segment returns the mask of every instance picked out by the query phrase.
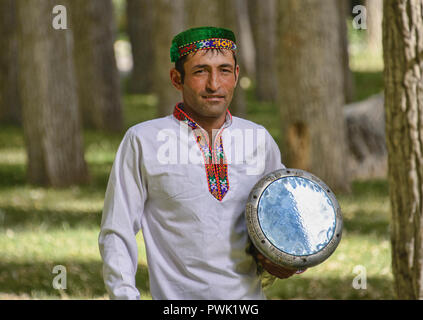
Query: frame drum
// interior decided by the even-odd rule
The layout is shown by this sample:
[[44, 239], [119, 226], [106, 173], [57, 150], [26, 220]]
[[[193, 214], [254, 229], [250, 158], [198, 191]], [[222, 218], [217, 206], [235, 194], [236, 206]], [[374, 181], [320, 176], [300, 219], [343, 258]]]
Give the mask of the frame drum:
[[340, 242], [342, 231], [342, 217], [340, 207], [333, 193], [325, 183], [315, 176], [305, 171], [297, 169], [280, 169], [265, 176], [259, 180], [250, 193], [246, 207], [246, 219], [249, 236], [255, 248], [268, 259], [274, 263], [289, 269], [305, 269], [319, 264], [328, 258], [334, 251]]

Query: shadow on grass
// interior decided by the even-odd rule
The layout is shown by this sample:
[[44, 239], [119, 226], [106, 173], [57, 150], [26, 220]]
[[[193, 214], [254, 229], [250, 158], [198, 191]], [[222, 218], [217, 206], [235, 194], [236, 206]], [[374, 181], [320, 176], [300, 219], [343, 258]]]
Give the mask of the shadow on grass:
[[24, 166], [20, 164], [7, 164], [9, 165], [2, 164], [0, 167], [0, 189], [8, 189], [13, 186], [21, 185], [25, 185], [26, 183], [26, 171], [25, 166]]
[[0, 226], [0, 230], [3, 228], [11, 228], [15, 230], [31, 229], [41, 227], [45, 231], [64, 227], [69, 228], [77, 228], [84, 227], [82, 228], [99, 227], [101, 223], [101, 218], [102, 212], [89, 213], [81, 211], [64, 211], [62, 210], [59, 212], [51, 210], [41, 210], [32, 208], [26, 209], [20, 209], [13, 207], [0, 207], [0, 211], [2, 214], [2, 220]]
[[[59, 228], [100, 227], [102, 211], [92, 212], [87, 212], [83, 211], [62, 209], [59, 211], [53, 209], [37, 208], [33, 206], [23, 208], [18, 206], [9, 205], [7, 206], [0, 206], [1, 219], [0, 220], [0, 231], [2, 228], [23, 229], [30, 229], [42, 226], [43, 230], [50, 230]], [[358, 234], [367, 235], [371, 234], [383, 237], [389, 237], [389, 218], [384, 214], [369, 212], [364, 208], [356, 210], [352, 215], [344, 215], [344, 227], [346, 231]], [[362, 186], [364, 190], [368, 188], [369, 192], [363, 191], [357, 191], [356, 201], [360, 201], [364, 194], [377, 197], [376, 193], [383, 191], [377, 191], [374, 193], [375, 187], [367, 186], [364, 182]], [[81, 190], [81, 194], [78, 198], [85, 197], [89, 197], [95, 192], [101, 192], [97, 189], [92, 190], [88, 187]], [[380, 201], [385, 200], [381, 196]], [[380, 185], [384, 187], [384, 183]]]
[[[102, 263], [98, 261], [77, 262], [73, 261], [61, 261], [56, 263], [46, 262], [24, 263], [6, 262], [0, 261], [0, 292], [18, 295], [27, 295], [34, 298], [49, 296], [61, 298], [60, 291], [64, 291], [68, 298], [76, 297], [74, 298], [83, 297], [83, 299], [90, 299], [107, 295], [102, 276]], [[141, 294], [149, 294], [149, 279], [147, 266], [139, 264], [136, 279], [137, 287]], [[66, 290], [59, 290], [53, 288], [53, 281], [55, 277], [62, 274], [60, 271], [56, 274], [52, 272], [55, 265], [63, 265], [66, 269]], [[62, 280], [57, 282], [63, 284]]]
[[352, 193], [347, 195], [340, 195], [338, 200], [340, 201], [342, 210], [343, 209], [342, 202], [356, 204], [353, 209], [347, 207], [347, 210], [353, 210], [344, 215], [344, 227], [347, 231], [364, 235], [371, 234], [383, 237], [389, 237], [390, 215], [388, 207], [390, 207], [386, 205], [389, 200], [389, 187], [387, 179], [373, 179], [375, 180], [357, 181], [352, 182]]
[[387, 179], [373, 179], [371, 180], [367, 180], [363, 181], [357, 180], [358, 181], [353, 181], [352, 186], [352, 192], [355, 197], [366, 197], [370, 196], [375, 197], [389, 197], [389, 185]]
[[[55, 263], [48, 262], [24, 263], [12, 263], [0, 261], [0, 292], [18, 295], [27, 295], [31, 297], [61, 297], [59, 290], [54, 289], [52, 284], [55, 277], [61, 273], [56, 274], [52, 272], [55, 265], [63, 265], [66, 269], [66, 288], [65, 293], [68, 298], [78, 298], [89, 299], [101, 297], [107, 295], [102, 276], [102, 264], [97, 261], [78, 262], [72, 261], [62, 261]], [[392, 280], [382, 277], [367, 277], [366, 289], [354, 289], [352, 285], [353, 278], [342, 279], [329, 277], [309, 278], [298, 276], [298, 277], [285, 280], [277, 280], [273, 286], [266, 290], [268, 299], [395, 299]], [[139, 264], [136, 279], [137, 287], [142, 295], [149, 295], [149, 282], [147, 266]]]
[[[10, 189], [11, 187], [22, 186], [26, 186], [39, 187], [41, 186], [32, 185], [27, 182], [26, 171], [26, 166], [21, 164], [2, 164], [0, 167], [0, 189]], [[88, 191], [86, 192], [104, 192], [106, 188], [112, 164], [113, 163], [105, 163], [92, 165], [94, 164], [89, 165], [90, 180], [88, 183], [80, 185], [79, 187]], [[60, 189], [64, 190], [66, 188], [56, 188]]]
[[266, 292], [268, 299], [340, 299], [344, 300], [349, 299], [395, 299], [393, 285], [393, 281], [388, 278], [382, 276], [378, 277], [366, 277], [366, 289], [354, 289], [353, 284], [353, 277], [349, 278], [335, 278], [328, 277], [310, 278], [298, 276], [284, 280], [277, 280]]
[[[10, 206], [7, 207], [0, 207], [1, 216], [0, 229], [10, 228], [14, 230], [34, 229], [41, 228], [46, 231], [55, 229], [70, 228], [76, 229], [82, 227], [82, 228], [99, 227], [101, 223], [102, 211], [89, 213], [82, 211], [68, 211], [62, 210], [59, 212], [52, 210], [43, 210], [31, 208], [27, 209], [22, 209]], [[364, 235], [374, 235], [389, 238], [389, 221], [385, 219], [376, 216], [372, 217], [367, 214], [361, 215], [357, 213], [350, 219], [344, 217], [344, 229], [349, 232]]]
[[[78, 211], [78, 210], [64, 208], [59, 210], [44, 208], [49, 205], [46, 202], [43, 208], [37, 207], [32, 202], [28, 194], [33, 188], [38, 189], [42, 187], [31, 185], [26, 182], [26, 174], [24, 165], [0, 165], [0, 190], [7, 192], [16, 188], [17, 201], [27, 202], [31, 205], [10, 204], [7, 200], [4, 205], [0, 206], [0, 230], [3, 228], [17, 228], [21, 229], [42, 225], [45, 229], [59, 228], [65, 225], [72, 228], [76, 228], [80, 226], [88, 227], [93, 226], [99, 226], [101, 221], [101, 211], [95, 212]], [[92, 178], [88, 184], [80, 186], [60, 189], [51, 189], [61, 195], [67, 196], [59, 203], [63, 208], [67, 201], [70, 202], [89, 201], [93, 198], [102, 199], [105, 193], [109, 176], [110, 164], [100, 165], [91, 166]], [[43, 187], [44, 191], [48, 191], [49, 187]]]
[[[101, 221], [101, 212], [89, 213], [81, 211], [63, 210], [58, 211], [46, 209], [39, 209], [34, 206], [24, 207], [23, 208], [19, 205], [4, 205], [0, 207], [0, 229], [5, 228], [23, 229], [41, 226], [44, 228], [49, 229], [66, 226], [75, 228], [81, 226], [87, 227], [92, 226], [99, 226]], [[21, 165], [0, 165], [0, 190], [5, 190], [17, 187], [31, 186], [27, 184], [25, 174], [25, 168]], [[81, 187], [78, 198], [91, 197], [100, 193], [104, 194], [105, 186], [108, 177], [96, 175], [91, 184]], [[18, 196], [25, 198], [25, 195]]]
[[372, 217], [367, 214], [360, 215], [359, 213], [356, 213], [354, 218], [351, 219], [347, 218], [343, 218], [344, 229], [352, 233], [364, 235], [371, 235], [369, 234], [375, 235], [381, 237], [389, 238], [390, 230], [389, 220], [378, 217]]
[[354, 71], [353, 74], [355, 90], [354, 102], [360, 101], [365, 99], [374, 94], [380, 93], [384, 89], [383, 71]]

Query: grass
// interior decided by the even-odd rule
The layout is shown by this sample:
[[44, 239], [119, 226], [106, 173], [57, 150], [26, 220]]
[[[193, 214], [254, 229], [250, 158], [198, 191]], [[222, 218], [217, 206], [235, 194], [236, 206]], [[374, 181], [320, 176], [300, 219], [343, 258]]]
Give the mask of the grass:
[[[376, 180], [372, 181], [353, 182], [353, 192], [348, 195], [339, 195], [338, 199], [342, 208], [344, 223], [344, 229], [341, 241], [337, 249], [331, 257], [320, 265], [310, 269], [301, 275], [285, 280], [277, 280], [274, 285], [267, 290], [268, 295], [273, 298], [282, 299], [394, 299], [389, 233], [389, 220], [390, 216], [388, 190], [387, 182], [383, 180]], [[361, 266], [365, 268], [367, 280], [367, 288], [358, 290], [353, 287], [353, 280], [358, 274], [356, 266]]]
[[[117, 143], [104, 143], [103, 156], [91, 157], [90, 153], [99, 150], [90, 144], [87, 145], [87, 159], [95, 182], [87, 186], [69, 188], [57, 190], [25, 184], [24, 164], [0, 163], [0, 171], [4, 177], [6, 172], [14, 178], [13, 183], [0, 186], [0, 298], [57, 299], [102, 299], [107, 298], [101, 274], [101, 262], [97, 244], [103, 197], [111, 162], [104, 163], [105, 159], [111, 159], [117, 147]], [[386, 181], [362, 181], [353, 183], [353, 194], [338, 196], [343, 212], [345, 228], [340, 245], [331, 258], [301, 275], [285, 280], [279, 280], [266, 291], [270, 299], [389, 299], [393, 298], [390, 264], [388, 191]], [[139, 246], [139, 268], [137, 276], [137, 285], [145, 299], [151, 298], [148, 288], [148, 273], [143, 242], [140, 234], [137, 239]], [[66, 266], [67, 276], [67, 290], [56, 290], [51, 286], [55, 275], [51, 272], [56, 264]], [[357, 290], [353, 288], [352, 281], [356, 275], [353, 271], [357, 265], [365, 266], [367, 274], [367, 290]]]
[[[104, 194], [110, 169], [122, 135], [113, 135], [89, 131], [84, 132], [87, 160], [92, 177], [91, 184], [61, 189], [44, 188], [27, 184], [25, 180], [25, 170], [26, 158], [21, 130], [17, 127], [1, 125], [0, 134], [0, 299], [107, 299], [101, 273], [101, 261], [97, 245], [97, 240]], [[393, 299], [390, 263], [388, 186], [386, 180], [353, 182], [352, 194], [338, 196], [344, 218], [344, 230], [341, 243], [331, 258], [302, 274], [286, 280], [278, 280], [266, 292], [271, 299]], [[139, 246], [139, 266], [136, 281], [144, 299], [151, 299], [148, 286], [148, 273], [143, 241], [140, 233], [137, 238]], [[55, 265], [64, 265], [67, 272], [67, 289], [55, 290], [51, 284], [55, 276], [52, 272]], [[126, 113], [131, 115], [132, 122], [142, 121], [146, 115], [138, 112], [140, 98], [128, 96], [125, 100]], [[355, 276], [354, 269], [358, 265], [365, 266], [367, 275], [367, 290], [355, 290], [351, 284]], [[264, 122], [269, 120], [260, 112], [256, 118]], [[143, 110], [155, 111], [147, 105], [142, 105]]]
[[[123, 134], [112, 134], [84, 129], [85, 155], [92, 178], [90, 184], [61, 189], [45, 188], [28, 184], [25, 179], [26, 157], [23, 134], [20, 127], [0, 123], [0, 299], [108, 299], [102, 277], [102, 266], [97, 244], [104, 194], [113, 160]], [[303, 274], [284, 280], [278, 280], [265, 291], [270, 299], [394, 299], [389, 236], [389, 207], [388, 186], [386, 180], [354, 181], [351, 194], [338, 196], [344, 219], [344, 229], [341, 242], [333, 255], [325, 262], [308, 270]], [[381, 55], [368, 59], [369, 53], [354, 49], [351, 55], [351, 65], [353, 69], [356, 93], [355, 100], [360, 100], [383, 89]], [[125, 129], [135, 124], [155, 117], [156, 98], [150, 95], [125, 95], [124, 100]], [[275, 104], [256, 101], [251, 88], [247, 92], [247, 106], [250, 119], [265, 126], [278, 142], [279, 136], [277, 109]], [[139, 246], [139, 263], [136, 281], [143, 299], [151, 299], [148, 282], [148, 272], [142, 234], [136, 236]], [[66, 268], [67, 286], [65, 290], [54, 290], [52, 283], [56, 275], [52, 272], [55, 265], [62, 265]], [[358, 290], [353, 288], [357, 265], [365, 268], [367, 289]], [[364, 36], [350, 29], [350, 35], [355, 42]]]

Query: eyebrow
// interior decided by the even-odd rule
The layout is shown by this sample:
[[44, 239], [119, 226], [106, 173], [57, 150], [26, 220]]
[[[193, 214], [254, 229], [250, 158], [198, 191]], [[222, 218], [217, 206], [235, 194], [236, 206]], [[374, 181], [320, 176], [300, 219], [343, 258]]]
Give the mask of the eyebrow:
[[208, 66], [207, 64], [199, 64], [201, 65], [196, 65], [191, 68], [193, 69], [200, 68], [204, 68]]
[[[196, 65], [192, 67], [192, 69], [203, 68], [209, 67], [209, 65], [207, 64], [198, 64], [200, 65]], [[233, 68], [233, 65], [231, 64], [222, 64], [217, 67], [223, 68], [221, 67], [226, 68], [228, 67]]]
[[219, 67], [226, 67], [227, 69], [227, 67], [231, 68], [235, 67], [231, 64], [221, 64], [223, 65], [219, 65]]

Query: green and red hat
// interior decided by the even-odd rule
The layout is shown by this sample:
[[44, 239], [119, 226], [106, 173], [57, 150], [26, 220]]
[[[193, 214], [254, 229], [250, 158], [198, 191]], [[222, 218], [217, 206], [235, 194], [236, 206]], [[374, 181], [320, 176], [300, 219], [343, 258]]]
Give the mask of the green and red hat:
[[217, 49], [228, 49], [234, 51], [237, 49], [235, 35], [231, 30], [223, 28], [211, 27], [198, 27], [189, 29], [180, 33], [174, 37], [170, 50], [171, 62], [175, 62], [182, 57], [198, 50]]

